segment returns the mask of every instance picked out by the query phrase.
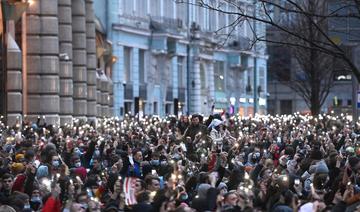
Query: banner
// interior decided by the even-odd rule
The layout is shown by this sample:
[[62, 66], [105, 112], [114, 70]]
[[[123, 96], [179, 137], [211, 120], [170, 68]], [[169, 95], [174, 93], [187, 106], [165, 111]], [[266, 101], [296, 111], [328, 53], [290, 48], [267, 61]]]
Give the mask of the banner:
[[137, 178], [131, 177], [126, 177], [124, 181], [123, 190], [124, 188], [125, 197], [125, 201], [126, 205], [133, 205], [137, 203], [135, 196], [135, 186]]

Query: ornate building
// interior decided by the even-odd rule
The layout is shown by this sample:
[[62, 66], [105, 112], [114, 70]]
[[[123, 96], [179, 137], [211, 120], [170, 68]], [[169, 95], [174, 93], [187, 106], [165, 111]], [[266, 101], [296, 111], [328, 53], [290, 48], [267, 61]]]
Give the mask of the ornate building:
[[46, 122], [59, 125], [72, 122], [73, 118], [95, 121], [96, 117], [112, 115], [111, 97], [112, 89], [111, 81], [106, 75], [105, 70], [99, 67], [99, 61], [103, 55], [97, 56], [96, 28], [93, 5], [93, 0], [32, 0], [27, 2], [27, 8], [20, 20], [6, 19], [6, 6], [12, 5], [6, 3], [2, 5], [2, 25], [6, 25], [6, 36], [2, 33], [7, 42], [3, 42], [8, 56], [2, 58], [3, 67], [2, 72], [7, 80], [1, 87], [4, 95], [3, 113], [7, 114], [8, 124], [14, 123], [17, 117], [22, 117], [26, 114], [29, 119], [35, 119], [39, 115], [46, 116]]
[[[261, 23], [251, 23], [245, 22], [236, 26], [233, 32], [223, 45], [223, 38], [220, 34], [230, 34], [231, 28], [225, 28], [217, 33], [214, 32], [236, 20], [236, 16], [210, 10], [190, 4], [178, 3], [172, 0], [95, 0], [95, 13], [106, 30], [107, 37], [112, 43], [112, 50], [118, 61], [113, 67], [112, 76], [114, 87], [114, 115], [121, 116], [128, 112], [144, 114], [154, 114], [161, 115], [172, 114], [197, 113], [210, 114], [213, 110], [217, 111], [232, 108], [233, 112], [242, 115], [252, 115], [254, 111], [254, 96], [257, 96], [255, 101], [258, 105], [257, 112], [266, 112], [266, 72], [267, 62], [266, 47], [264, 43], [258, 43], [255, 48], [250, 49], [249, 41], [252, 37], [251, 25], [255, 24], [258, 32], [265, 34], [265, 26]], [[253, 13], [256, 2], [247, 0], [236, 0], [235, 3], [248, 12]], [[223, 4], [224, 9], [236, 11], [232, 4]], [[208, 0], [206, 2], [215, 3], [218, 1]]]

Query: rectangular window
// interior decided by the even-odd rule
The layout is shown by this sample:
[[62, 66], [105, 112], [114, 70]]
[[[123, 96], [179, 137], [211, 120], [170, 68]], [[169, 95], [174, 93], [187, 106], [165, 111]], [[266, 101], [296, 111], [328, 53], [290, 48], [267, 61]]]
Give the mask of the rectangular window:
[[133, 15], [134, 9], [133, 7], [134, 3], [133, 5], [134, 1], [133, 3], [134, 0], [123, 0], [122, 3], [123, 13], [127, 15]]
[[183, 20], [182, 21], [182, 22], [183, 27], [186, 23], [187, 13], [187, 7], [188, 5], [186, 3], [176, 2], [176, 11], [177, 19]]
[[133, 1], [137, 1], [136, 4], [136, 15], [139, 17], [146, 17], [147, 15], [147, 0], [135, 0]]
[[184, 88], [185, 87], [184, 82], [185, 82], [184, 77], [184, 57], [178, 57], [178, 68], [177, 66], [178, 70], [178, 85], [180, 88]]
[[139, 51], [139, 81], [140, 83], [144, 83], [145, 81], [145, 50], [141, 49]]
[[158, 114], [158, 106], [157, 102], [154, 102], [153, 105], [153, 114], [156, 115]]
[[216, 61], [214, 65], [214, 77], [215, 91], [223, 91], [225, 90], [225, 86], [224, 69], [224, 62], [222, 61]]
[[131, 80], [131, 58], [132, 60], [131, 53], [131, 48], [129, 47], [124, 47], [124, 79], [126, 82], [130, 82]]
[[292, 112], [292, 100], [281, 100], [280, 103], [280, 109], [281, 114], [291, 114]]
[[153, 16], [160, 16], [160, 9], [161, 11], [160, 4], [160, 0], [151, 0], [151, 2], [150, 7], [151, 5], [150, 12], [152, 13], [149, 13]]
[[350, 99], [347, 100], [347, 105], [350, 106], [352, 105], [352, 100]]
[[173, 7], [174, 9], [173, 5], [174, 3], [173, 1], [165, 0], [164, 1], [164, 16], [168, 18], [173, 18]]

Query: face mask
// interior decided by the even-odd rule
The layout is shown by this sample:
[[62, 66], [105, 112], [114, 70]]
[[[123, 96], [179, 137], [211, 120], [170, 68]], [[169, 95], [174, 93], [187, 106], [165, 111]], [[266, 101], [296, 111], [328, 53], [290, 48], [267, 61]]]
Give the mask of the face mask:
[[76, 164], [75, 162], [75, 167], [77, 167], [77, 168], [81, 166], [81, 162], [77, 162]]
[[24, 209], [30, 209], [30, 204], [26, 204], [25, 206], [24, 204]]
[[30, 201], [33, 202], [37, 202], [41, 203], [41, 201], [40, 197], [32, 197]]
[[100, 156], [100, 151], [99, 150], [95, 150], [94, 154], [97, 156]]
[[152, 160], [151, 163], [152, 165], [157, 166], [161, 163], [160, 162], [159, 160]]
[[52, 161], [52, 166], [57, 167], [59, 167], [60, 163], [57, 159], [56, 161]]

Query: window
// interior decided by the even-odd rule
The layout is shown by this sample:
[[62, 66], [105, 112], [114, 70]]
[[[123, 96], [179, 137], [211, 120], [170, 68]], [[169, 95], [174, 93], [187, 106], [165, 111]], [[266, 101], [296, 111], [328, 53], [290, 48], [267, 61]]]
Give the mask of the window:
[[181, 19], [183, 23], [183, 26], [186, 22], [187, 12], [187, 6], [189, 6], [185, 3], [176, 3], [176, 11], [177, 19]]
[[123, 0], [122, 3], [123, 13], [128, 15], [132, 15], [134, 10], [134, 7], [133, 9], [134, 2], [133, 2], [134, 0]]
[[281, 100], [280, 103], [280, 110], [281, 114], [291, 114], [292, 112], [292, 100]]
[[131, 53], [131, 48], [127, 47], [124, 47], [124, 79], [126, 82], [130, 82], [131, 80], [131, 58], [132, 60]]
[[201, 90], [206, 91], [206, 74], [205, 70], [204, 65], [202, 62], [200, 65], [200, 76]]
[[198, 6], [197, 9], [196, 14], [197, 12], [196, 17], [197, 17], [196, 21], [199, 25], [202, 28], [200, 29], [204, 29], [204, 24], [205, 26], [204, 19], [204, 12], [205, 12], [203, 7]]
[[151, 2], [150, 7], [151, 5], [150, 11], [152, 16], [158, 16], [162, 15], [160, 13], [161, 8], [160, 7], [160, 0], [151, 0]]
[[164, 2], [163, 0], [164, 8], [163, 6], [164, 11], [164, 13], [163, 11], [165, 17], [169, 18], [173, 18], [174, 12], [173, 13], [174, 6], [173, 8], [174, 1], [165, 0]]
[[[146, 17], [147, 13], [147, 0], [137, 0], [137, 2], [136, 3], [136, 15], [140, 17]], [[135, 1], [136, 1], [136, 0], [133, 0]]]
[[185, 82], [184, 77], [184, 57], [178, 57], [177, 61], [178, 61], [178, 87], [183, 88], [185, 87], [184, 82]]
[[141, 83], [145, 83], [145, 50], [140, 49], [139, 52], [139, 82]]
[[224, 91], [225, 87], [224, 74], [224, 62], [220, 61], [216, 61], [214, 65], [214, 75], [215, 91]]
[[156, 115], [158, 114], [158, 107], [157, 109], [158, 105], [157, 102], [154, 102], [153, 105], [153, 114]]
[[131, 113], [131, 109], [132, 103], [130, 102], [126, 102], [124, 103], [125, 109], [125, 113], [127, 114]]
[[352, 105], [352, 100], [350, 99], [347, 100], [347, 105], [350, 106]]

